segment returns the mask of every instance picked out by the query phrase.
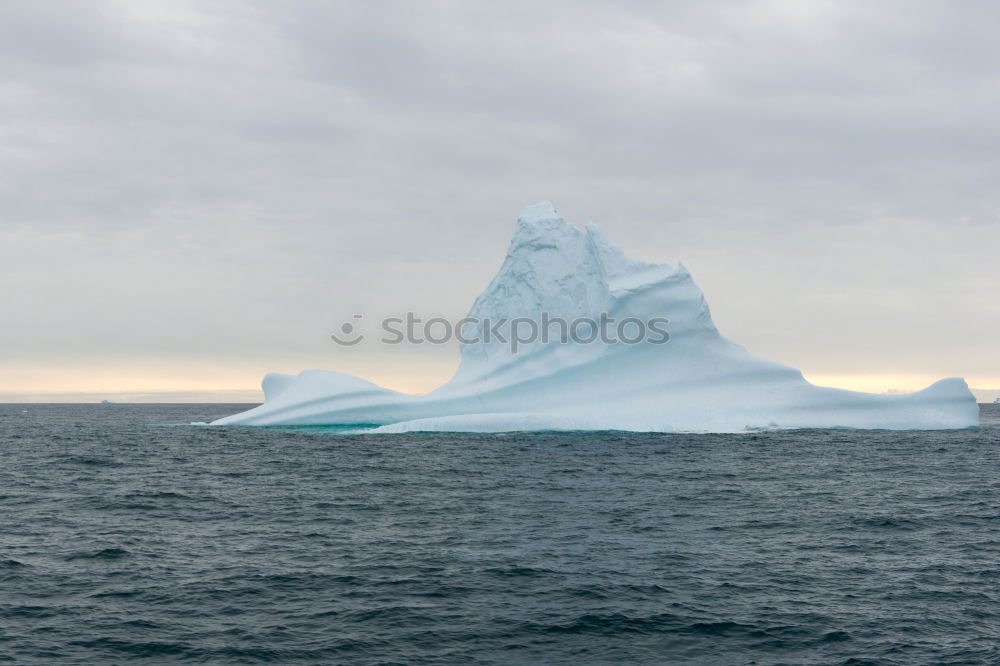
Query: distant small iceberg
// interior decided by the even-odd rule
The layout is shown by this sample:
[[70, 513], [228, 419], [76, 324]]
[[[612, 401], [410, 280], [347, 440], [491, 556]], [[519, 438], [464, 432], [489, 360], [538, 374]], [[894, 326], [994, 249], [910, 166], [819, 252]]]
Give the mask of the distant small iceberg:
[[117, 404], [117, 402], [112, 400], [105, 399], [100, 401], [100, 404], [105, 405]]

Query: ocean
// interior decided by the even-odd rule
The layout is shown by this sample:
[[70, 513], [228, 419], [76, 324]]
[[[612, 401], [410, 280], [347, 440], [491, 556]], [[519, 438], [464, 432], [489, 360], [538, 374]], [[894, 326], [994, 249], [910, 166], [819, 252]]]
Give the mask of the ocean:
[[175, 425], [210, 420], [245, 409], [247, 405], [4, 405], [0, 415], [0, 660], [26, 664], [1000, 664], [1000, 405], [983, 405], [981, 429], [925, 432], [805, 430], [729, 435], [598, 433], [347, 435], [327, 429], [221, 428]]

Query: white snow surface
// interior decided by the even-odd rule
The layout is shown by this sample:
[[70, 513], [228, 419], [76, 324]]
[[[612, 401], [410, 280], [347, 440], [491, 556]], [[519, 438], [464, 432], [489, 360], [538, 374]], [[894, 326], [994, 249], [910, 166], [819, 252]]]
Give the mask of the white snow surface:
[[[870, 394], [812, 385], [794, 368], [756, 357], [718, 333], [703, 294], [683, 265], [649, 264], [628, 258], [591, 223], [583, 231], [563, 220], [548, 201], [524, 208], [500, 270], [474, 304], [468, 316], [483, 319], [526, 317], [538, 321], [542, 312], [571, 321], [579, 316], [597, 319], [602, 311], [613, 317], [668, 318], [669, 343], [624, 344], [537, 342], [512, 352], [508, 345], [497, 342], [462, 345], [460, 366], [451, 380], [427, 395], [406, 395], [343, 373], [307, 369], [296, 376], [270, 373], [263, 380], [265, 403], [253, 409], [215, 421], [213, 425], [379, 425], [373, 432], [395, 433], [421, 431], [497, 432], [531, 430], [613, 430], [675, 432], [736, 432], [781, 428], [824, 428], [947, 429], [978, 426], [978, 405], [962, 378], [946, 378], [914, 394]], [[472, 338], [476, 328], [470, 325], [465, 339]]]

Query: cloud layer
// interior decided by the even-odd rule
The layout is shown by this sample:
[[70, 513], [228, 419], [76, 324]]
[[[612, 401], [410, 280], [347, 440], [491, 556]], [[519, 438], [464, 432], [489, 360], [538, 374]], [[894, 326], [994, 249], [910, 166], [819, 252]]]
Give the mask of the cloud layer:
[[[992, 34], [1000, 6], [986, 2], [521, 2], [30, 2], [0, 4], [0, 275], [3, 279], [0, 391], [176, 390], [176, 382], [242, 389], [248, 377], [273, 369], [344, 368], [417, 389], [447, 376], [455, 350], [337, 349], [325, 337], [345, 316], [410, 311], [459, 317], [498, 267], [514, 218], [523, 204], [550, 198], [571, 221], [594, 220], [629, 252], [646, 260], [683, 260], [704, 288], [724, 335], [817, 377], [896, 377], [901, 384], [963, 374], [974, 384], [1000, 386], [998, 278], [1000, 137], [1000, 47]], [[173, 363], [174, 374], [161, 382], [163, 362]]]

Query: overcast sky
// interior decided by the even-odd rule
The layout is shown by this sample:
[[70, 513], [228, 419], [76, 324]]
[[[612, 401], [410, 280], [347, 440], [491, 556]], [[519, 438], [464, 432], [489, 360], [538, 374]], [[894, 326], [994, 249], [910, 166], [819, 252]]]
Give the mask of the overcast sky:
[[549, 198], [570, 222], [595, 221], [630, 254], [649, 261], [683, 261], [703, 289], [722, 333], [763, 356], [798, 367], [816, 381], [866, 390], [915, 389], [943, 376], [965, 376], [974, 387], [1000, 390], [1000, 8], [991, 1], [557, 2], [384, 1], [380, 2], [67, 2], [5, 0], [0, 15], [0, 400], [44, 394], [206, 391], [201, 397], [252, 396], [264, 372], [319, 368], [347, 370], [404, 390], [427, 390], [450, 375], [458, 359], [455, 348], [337, 347], [327, 336], [346, 317], [407, 311], [459, 318], [498, 268], [518, 211], [525, 204]]

